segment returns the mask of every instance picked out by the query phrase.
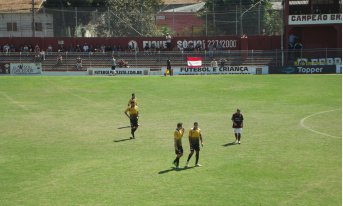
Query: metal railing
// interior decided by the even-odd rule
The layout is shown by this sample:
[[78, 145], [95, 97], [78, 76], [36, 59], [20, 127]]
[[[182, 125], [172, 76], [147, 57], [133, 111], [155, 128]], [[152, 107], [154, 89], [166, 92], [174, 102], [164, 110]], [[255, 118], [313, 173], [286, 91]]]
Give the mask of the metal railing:
[[[110, 68], [112, 56], [114, 56], [119, 67], [131, 67], [158, 68], [165, 67], [168, 59], [170, 59], [173, 66], [187, 66], [187, 57], [202, 57], [203, 66], [210, 66], [212, 60], [216, 60], [219, 66], [256, 65], [266, 65], [272, 67], [280, 67], [290, 65], [292, 66], [298, 64], [298, 59], [307, 59], [308, 65], [315, 59], [319, 61], [323, 59], [341, 59], [342, 55], [342, 49], [327, 48], [321, 49], [283, 50], [239, 50], [195, 51], [182, 51], [172, 52], [162, 51], [158, 52], [152, 51], [130, 52], [127, 51], [119, 52], [50, 52], [39, 55], [33, 52], [0, 52], [0, 63], [24, 63], [41, 62], [44, 70], [76, 70], [77, 57], [82, 59], [82, 70], [92, 67]], [[57, 57], [62, 55], [62, 61], [58, 65]]]

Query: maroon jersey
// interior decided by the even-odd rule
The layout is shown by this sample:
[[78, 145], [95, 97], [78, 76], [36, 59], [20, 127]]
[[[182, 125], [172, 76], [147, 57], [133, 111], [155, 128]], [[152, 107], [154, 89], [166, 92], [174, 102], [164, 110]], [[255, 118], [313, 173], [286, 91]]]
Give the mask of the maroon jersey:
[[242, 114], [234, 113], [232, 116], [231, 120], [235, 123], [237, 124], [235, 125], [234, 123], [232, 127], [235, 128], [242, 128], [243, 126], [243, 121], [244, 119]]

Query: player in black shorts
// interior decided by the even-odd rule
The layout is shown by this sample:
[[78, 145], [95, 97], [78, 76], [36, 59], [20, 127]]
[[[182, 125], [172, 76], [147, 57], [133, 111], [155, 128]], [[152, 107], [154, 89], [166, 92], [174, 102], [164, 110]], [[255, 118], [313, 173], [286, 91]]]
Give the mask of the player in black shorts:
[[199, 155], [200, 151], [199, 140], [200, 140], [202, 146], [203, 146], [203, 142], [200, 127], [199, 129], [198, 124], [196, 121], [194, 124], [194, 127], [190, 129], [189, 134], [190, 152], [190, 153], [187, 160], [186, 167], [189, 167], [189, 161], [191, 158], [194, 152], [195, 149], [196, 153], [196, 159], [195, 166], [199, 167], [201, 166], [203, 166], [198, 163], [200, 154]]
[[182, 123], [178, 123], [177, 126], [176, 130], [174, 132], [174, 144], [176, 157], [173, 163], [176, 167], [177, 170], [179, 167], [179, 160], [183, 154], [182, 139], [184, 132], [184, 128], [182, 127]]

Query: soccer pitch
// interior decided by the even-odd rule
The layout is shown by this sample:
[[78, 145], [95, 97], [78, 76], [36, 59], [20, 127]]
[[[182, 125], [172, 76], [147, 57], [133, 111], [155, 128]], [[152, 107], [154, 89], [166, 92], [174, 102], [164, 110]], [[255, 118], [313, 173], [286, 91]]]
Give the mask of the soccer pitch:
[[[90, 205], [207, 205], [245, 205], [288, 205], [342, 205], [342, 104], [341, 75], [226, 75], [222, 76], [127, 77], [50, 77], [42, 76], [20, 77], [0, 77], [0, 205]], [[189, 151], [189, 146], [187, 134], [194, 121], [198, 122], [203, 134], [204, 146], [200, 152], [200, 162], [204, 167], [194, 167], [195, 155], [191, 160], [191, 169], [172, 170], [172, 164], [174, 158], [173, 133], [178, 122], [182, 122], [186, 130], [183, 140], [184, 155], [180, 161], [180, 166], [184, 167]], [[129, 120], [124, 114], [129, 99], [134, 91], [140, 110], [139, 128], [136, 133], [136, 139], [130, 140], [130, 128], [117, 129], [129, 125]], [[227, 144], [234, 141], [230, 118], [236, 108], [240, 108], [245, 120], [243, 133], [240, 145]]]

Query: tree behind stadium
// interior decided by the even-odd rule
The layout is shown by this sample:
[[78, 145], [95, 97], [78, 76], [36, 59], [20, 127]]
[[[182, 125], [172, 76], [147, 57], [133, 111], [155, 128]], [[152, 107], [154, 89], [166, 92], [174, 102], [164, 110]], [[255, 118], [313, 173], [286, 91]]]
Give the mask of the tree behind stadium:
[[99, 19], [96, 23], [96, 28], [98, 36], [108, 37], [121, 36], [152, 36], [159, 35], [159, 33], [155, 23], [155, 15], [162, 3], [161, 0], [123, 0], [119, 1], [115, 0], [107, 0], [108, 8], [108, 12], [103, 13]]

